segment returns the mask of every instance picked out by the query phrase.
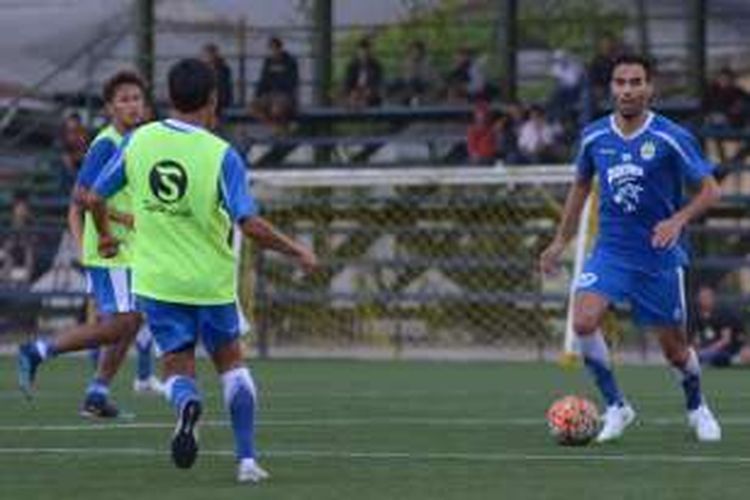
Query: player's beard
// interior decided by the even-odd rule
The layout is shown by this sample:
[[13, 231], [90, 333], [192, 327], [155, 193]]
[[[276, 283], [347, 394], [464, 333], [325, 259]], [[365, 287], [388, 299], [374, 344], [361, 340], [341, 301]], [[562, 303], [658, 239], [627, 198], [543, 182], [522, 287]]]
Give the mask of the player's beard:
[[631, 120], [637, 118], [641, 116], [645, 113], [646, 106], [641, 103], [631, 103], [626, 105], [622, 104], [618, 105], [618, 112], [623, 118], [627, 120]]

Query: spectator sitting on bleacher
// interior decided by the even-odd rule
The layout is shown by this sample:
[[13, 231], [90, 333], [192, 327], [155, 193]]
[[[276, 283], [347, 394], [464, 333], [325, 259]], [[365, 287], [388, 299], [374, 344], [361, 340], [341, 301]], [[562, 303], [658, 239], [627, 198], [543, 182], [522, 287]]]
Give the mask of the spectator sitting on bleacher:
[[58, 161], [56, 167], [59, 178], [59, 191], [61, 195], [65, 196], [69, 195], [77, 176], [78, 170], [82, 162], [88, 147], [89, 138], [88, 133], [82, 122], [81, 116], [74, 112], [65, 117], [61, 127], [59, 140], [61, 153]]
[[344, 86], [345, 97], [349, 105], [356, 107], [378, 106], [381, 102], [381, 88], [383, 81], [383, 72], [382, 65], [372, 53], [370, 40], [365, 38], [359, 42], [356, 55], [347, 65]]
[[0, 276], [4, 282], [9, 283], [15, 286], [28, 283], [32, 276], [34, 270], [35, 244], [34, 237], [27, 232], [32, 215], [29, 206], [27, 193], [19, 191], [14, 194], [12, 207], [11, 222], [11, 231], [0, 248]]
[[524, 108], [517, 102], [512, 102], [507, 104], [504, 113], [502, 113], [496, 123], [496, 141], [498, 148], [498, 152], [497, 157], [503, 160], [507, 164], [515, 164], [522, 163], [523, 159], [518, 148], [518, 140], [520, 129], [524, 122], [525, 114]]
[[571, 115], [575, 114], [583, 90], [584, 68], [581, 62], [574, 56], [563, 50], [554, 50], [550, 72], [555, 81], [555, 87], [549, 101], [548, 112], [552, 120], [563, 121], [570, 120]]
[[221, 116], [224, 109], [233, 104], [233, 81], [231, 68], [221, 54], [217, 45], [212, 43], [204, 45], [202, 52], [202, 59], [213, 68], [216, 76], [217, 90], [217, 115]]
[[700, 362], [714, 367], [725, 367], [731, 365], [741, 352], [745, 339], [745, 330], [741, 319], [730, 309], [717, 307], [714, 289], [707, 285], [702, 285], [697, 293], [696, 310], [693, 327], [694, 341]]
[[734, 128], [742, 128], [746, 122], [745, 114], [748, 110], [748, 94], [737, 84], [734, 72], [729, 68], [723, 68], [716, 77], [710, 83], [703, 98], [703, 109], [705, 118], [708, 124], [719, 126], [728, 126]]
[[557, 142], [557, 138], [561, 131], [547, 120], [544, 110], [538, 106], [532, 106], [529, 111], [527, 119], [520, 128], [518, 139], [518, 146], [521, 156], [521, 162], [526, 163], [553, 162], [558, 161], [561, 155], [560, 146]]
[[436, 73], [429, 59], [424, 42], [417, 40], [410, 43], [408, 54], [402, 66], [400, 77], [393, 82], [391, 90], [398, 102], [404, 105], [417, 106], [428, 100], [436, 78]]
[[589, 64], [589, 82], [593, 96], [594, 103], [597, 108], [601, 107], [602, 103], [609, 98], [609, 87], [611, 74], [614, 66], [615, 61], [621, 52], [619, 45], [611, 35], [604, 35], [599, 40], [596, 54]]
[[298, 87], [298, 67], [296, 59], [284, 50], [283, 43], [278, 37], [272, 37], [268, 43], [270, 54], [264, 59], [260, 77], [255, 93], [255, 100], [252, 106], [252, 112], [261, 122], [269, 124], [277, 131], [282, 132], [286, 131], [289, 121], [295, 113]]
[[454, 65], [446, 77], [446, 91], [448, 102], [464, 102], [475, 99], [486, 99], [487, 84], [481, 59], [476, 57], [473, 50], [468, 47], [463, 47], [457, 52], [456, 61]]
[[470, 162], [476, 164], [489, 164], [495, 161], [497, 153], [497, 129], [492, 112], [487, 102], [481, 101], [475, 105], [473, 113], [473, 122], [469, 127], [467, 131], [467, 149]]

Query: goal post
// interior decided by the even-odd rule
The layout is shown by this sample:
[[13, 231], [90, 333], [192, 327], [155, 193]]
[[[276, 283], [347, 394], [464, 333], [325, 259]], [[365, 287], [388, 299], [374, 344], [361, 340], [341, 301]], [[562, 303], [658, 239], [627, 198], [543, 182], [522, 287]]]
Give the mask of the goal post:
[[[269, 253], [243, 269], [255, 269], [243, 301], [265, 346], [389, 347], [396, 352], [411, 348], [472, 348], [489, 353], [494, 348], [530, 353], [559, 352], [564, 346], [568, 286], [547, 287], [539, 277], [537, 262], [539, 254], [552, 237], [574, 171], [571, 165], [539, 165], [535, 166], [370, 168], [297, 170], [259, 170], [251, 173], [253, 188], [267, 218], [292, 235], [314, 247], [322, 262], [322, 271], [308, 278], [287, 261]], [[242, 252], [246, 258], [259, 259], [257, 252]]]

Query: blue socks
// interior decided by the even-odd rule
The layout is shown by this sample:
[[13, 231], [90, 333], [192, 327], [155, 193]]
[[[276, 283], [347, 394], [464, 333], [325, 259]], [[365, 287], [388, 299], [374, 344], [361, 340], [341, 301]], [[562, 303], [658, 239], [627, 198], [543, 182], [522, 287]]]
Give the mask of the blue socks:
[[170, 377], [165, 386], [165, 395], [167, 399], [178, 414], [188, 401], [200, 401], [201, 398], [196, 385], [195, 379], [188, 377], [179, 375]]
[[151, 333], [147, 326], [143, 325], [141, 328], [136, 338], [137, 370], [137, 380], [147, 380], [153, 375], [153, 363], [151, 353], [153, 341]]
[[98, 377], [96, 377], [91, 380], [86, 390], [86, 396], [87, 398], [94, 395], [98, 395], [106, 398], [109, 394], [109, 386], [107, 381]]
[[57, 354], [54, 346], [52, 342], [48, 340], [43, 339], [39, 339], [34, 342], [34, 347], [38, 355], [41, 360], [46, 360], [53, 357]]
[[236, 455], [238, 460], [255, 457], [255, 422], [256, 390], [254, 382], [247, 367], [233, 369], [221, 375], [222, 381], [225, 405], [230, 413], [235, 442]]
[[624, 401], [622, 394], [617, 384], [610, 362], [609, 350], [600, 331], [593, 334], [584, 336], [578, 336], [578, 341], [580, 349], [585, 365], [592, 376], [607, 406], [622, 405]]
[[687, 410], [692, 411], [696, 409], [702, 404], [703, 400], [701, 389], [701, 368], [695, 351], [691, 348], [686, 362], [681, 366], [673, 365], [673, 369], [680, 380], [685, 396]]

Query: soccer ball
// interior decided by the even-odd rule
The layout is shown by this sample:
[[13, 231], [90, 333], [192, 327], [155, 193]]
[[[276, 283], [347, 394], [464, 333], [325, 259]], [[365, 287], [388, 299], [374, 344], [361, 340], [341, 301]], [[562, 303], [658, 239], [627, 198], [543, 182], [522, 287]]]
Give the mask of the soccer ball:
[[600, 425], [598, 411], [596, 405], [585, 398], [573, 395], [569, 395], [557, 400], [552, 404], [547, 412], [547, 422], [551, 434], [558, 444], [569, 446], [579, 446], [586, 445], [596, 436]]

